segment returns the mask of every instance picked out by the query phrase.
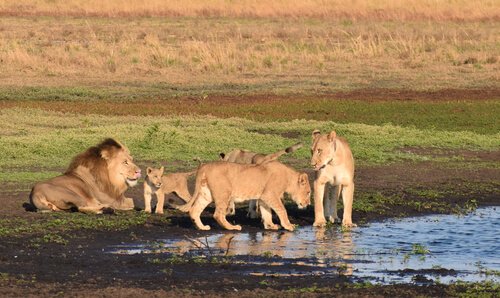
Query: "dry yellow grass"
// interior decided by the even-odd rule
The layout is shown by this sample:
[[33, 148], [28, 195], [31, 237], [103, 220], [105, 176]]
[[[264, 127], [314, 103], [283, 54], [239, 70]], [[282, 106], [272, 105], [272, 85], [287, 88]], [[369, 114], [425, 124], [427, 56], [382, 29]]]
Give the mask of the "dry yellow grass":
[[293, 82], [315, 81], [336, 89], [367, 87], [391, 87], [417, 89], [440, 88], [498, 87], [499, 71], [498, 55], [499, 51], [498, 24], [487, 22], [469, 22], [462, 24], [451, 22], [384, 22], [271, 19], [248, 20], [244, 19], [183, 18], [179, 19], [149, 18], [124, 19], [82, 18], [25, 18], [11, 17], [0, 19], [0, 77], [3, 85], [66, 84], [78, 85], [87, 80], [96, 82], [165, 81], [173, 83], [271, 83], [279, 80]]
[[0, 14], [4, 15], [21, 16], [32, 15], [124, 17], [163, 16], [246, 17], [307, 17], [336, 19], [413, 20], [498, 20], [500, 16], [500, 6], [497, 0], [479, 0], [474, 1], [460, 0], [381, 0], [359, 1], [331, 0], [303, 0], [299, 1], [279, 0], [258, 0], [238, 1], [216, 0], [147, 0], [143, 1], [129, 0], [35, 0], [5, 0], [0, 3]]

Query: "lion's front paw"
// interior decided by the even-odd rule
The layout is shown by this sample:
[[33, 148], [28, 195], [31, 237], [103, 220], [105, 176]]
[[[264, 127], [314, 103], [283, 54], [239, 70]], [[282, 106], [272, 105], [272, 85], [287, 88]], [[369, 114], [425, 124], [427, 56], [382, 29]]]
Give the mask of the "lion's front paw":
[[279, 229], [279, 225], [275, 224], [265, 224], [264, 227], [265, 229], [272, 230], [277, 230]]
[[242, 229], [241, 225], [235, 225], [230, 229], [233, 230], [241, 231]]
[[313, 224], [314, 227], [325, 227], [326, 225], [326, 221], [324, 220], [320, 221], [315, 221]]
[[342, 226], [348, 228], [357, 227], [357, 225], [351, 222], [345, 221], [343, 221], [342, 224]]
[[212, 228], [208, 225], [200, 225], [202, 226], [198, 226], [199, 231], [200, 230], [204, 230], [207, 231], [211, 229]]
[[295, 225], [291, 224], [289, 225], [287, 225], [283, 226], [283, 228], [289, 231], [294, 231], [295, 227]]

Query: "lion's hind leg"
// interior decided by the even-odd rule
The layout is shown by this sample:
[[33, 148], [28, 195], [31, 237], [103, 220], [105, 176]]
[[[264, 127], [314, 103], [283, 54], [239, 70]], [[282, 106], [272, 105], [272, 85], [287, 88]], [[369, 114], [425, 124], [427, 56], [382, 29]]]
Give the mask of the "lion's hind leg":
[[272, 211], [270, 207], [266, 204], [264, 202], [260, 202], [259, 205], [260, 210], [262, 218], [262, 221], [264, 225], [264, 229], [274, 230], [278, 230], [279, 229], [279, 225], [273, 223], [272, 216]]
[[262, 201], [266, 201], [269, 207], [277, 214], [280, 221], [281, 226], [285, 229], [289, 231], [293, 231], [295, 227], [294, 225], [290, 223], [286, 210], [282, 202], [279, 197], [274, 199], [270, 199], [273, 197], [269, 197], [269, 199], [267, 200], [262, 199]]
[[259, 211], [258, 200], [251, 200], [249, 201], [247, 217], [254, 219], [258, 218], [259, 216], [258, 209]]
[[342, 190], [342, 186], [340, 185], [336, 185], [338, 186], [330, 186], [330, 190], [328, 196], [330, 196], [325, 198], [325, 201], [329, 201], [329, 209], [325, 208], [326, 213], [327, 211], [326, 217], [331, 223], [340, 222], [337, 211], [337, 206], [340, 195]]
[[353, 203], [354, 187], [354, 183], [342, 187], [342, 196], [344, 208], [343, 215], [342, 225], [348, 227], [356, 227], [357, 225], [352, 222], [352, 209]]
[[[231, 202], [230, 198], [228, 193], [228, 195], [224, 195], [222, 198], [221, 202], [220, 200], [218, 204], [216, 200], [216, 208], [214, 213], [214, 217], [215, 219], [218, 223], [220, 225], [224, 228], [228, 230], [240, 230], [243, 228], [239, 225], [233, 225], [227, 221], [226, 216], [227, 211], [229, 206]], [[220, 196], [217, 198], [221, 198]]]
[[32, 205], [35, 206], [38, 211], [43, 212], [62, 211], [64, 211], [55, 205], [49, 202], [44, 196], [37, 195], [32, 197], [31, 202], [32, 200]]
[[198, 229], [203, 230], [210, 230], [210, 226], [202, 224], [200, 216], [204, 209], [212, 202], [212, 198], [209, 189], [206, 187], [202, 187], [196, 197], [193, 197], [192, 201], [194, 202], [192, 206], [189, 211], [190, 216], [192, 220]]
[[54, 197], [60, 197], [58, 193], [52, 193], [51, 189], [47, 186], [42, 184], [43, 185], [36, 185], [32, 190], [30, 194], [30, 202], [38, 211], [43, 212], [62, 211], [71, 207], [67, 206], [62, 200], [51, 200], [47, 198]]

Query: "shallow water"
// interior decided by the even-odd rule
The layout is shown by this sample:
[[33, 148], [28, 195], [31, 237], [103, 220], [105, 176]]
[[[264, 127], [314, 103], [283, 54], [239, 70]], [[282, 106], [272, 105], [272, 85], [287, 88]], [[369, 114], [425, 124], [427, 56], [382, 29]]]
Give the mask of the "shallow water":
[[337, 226], [326, 229], [320, 229], [309, 226], [300, 227], [294, 233], [267, 231], [248, 233], [220, 233], [196, 239], [160, 239], [154, 244], [138, 243], [111, 247], [111, 252], [128, 254], [141, 253], [195, 253], [207, 254], [207, 242], [210, 249], [209, 253], [222, 255], [226, 253], [231, 256], [250, 255], [258, 257], [248, 263], [275, 265], [258, 270], [241, 272], [242, 274], [283, 276], [292, 275], [323, 275], [340, 274], [350, 276], [356, 279], [382, 283], [414, 282], [421, 283], [436, 281], [446, 283], [458, 280], [467, 281], [481, 281], [488, 280], [500, 282], [500, 214], [495, 207], [479, 208], [473, 213], [464, 216], [450, 215], [435, 215], [384, 221], [363, 226], [344, 232]]

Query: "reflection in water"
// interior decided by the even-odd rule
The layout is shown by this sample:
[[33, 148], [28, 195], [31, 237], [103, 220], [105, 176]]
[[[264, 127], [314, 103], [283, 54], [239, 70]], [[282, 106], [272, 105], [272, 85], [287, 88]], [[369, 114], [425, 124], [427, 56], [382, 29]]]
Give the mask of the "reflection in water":
[[[214, 251], [221, 255], [278, 256], [259, 263], [267, 265], [293, 265], [295, 269], [290, 275], [311, 274], [340, 274], [363, 278], [369, 277], [379, 282], [410, 282], [413, 274], [400, 274], [402, 270], [426, 270], [416, 274], [421, 274], [431, 278], [436, 278], [435, 271], [444, 268], [455, 270], [453, 275], [447, 274], [440, 277], [440, 282], [449, 282], [455, 280], [474, 281], [491, 280], [499, 282], [498, 274], [485, 274], [485, 272], [498, 272], [500, 265], [498, 233], [500, 229], [500, 216], [495, 207], [478, 209], [475, 213], [464, 216], [448, 215], [436, 215], [375, 223], [343, 233], [338, 226], [326, 229], [320, 229], [309, 226], [301, 227], [294, 232], [261, 231], [252, 233], [230, 232], [210, 235], [196, 239], [175, 239], [159, 240], [160, 245], [151, 245], [139, 244], [114, 247], [112, 253], [153, 253], [166, 252], [182, 254], [206, 248], [206, 243]], [[251, 272], [246, 274], [267, 274], [281, 276], [284, 269], [276, 269], [263, 272]], [[415, 245], [422, 247], [430, 253], [420, 254], [414, 249]]]

